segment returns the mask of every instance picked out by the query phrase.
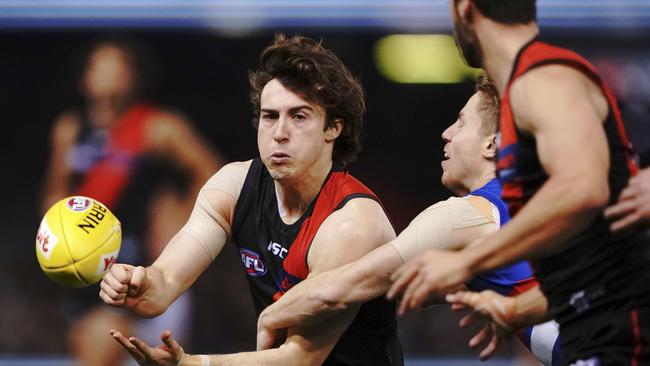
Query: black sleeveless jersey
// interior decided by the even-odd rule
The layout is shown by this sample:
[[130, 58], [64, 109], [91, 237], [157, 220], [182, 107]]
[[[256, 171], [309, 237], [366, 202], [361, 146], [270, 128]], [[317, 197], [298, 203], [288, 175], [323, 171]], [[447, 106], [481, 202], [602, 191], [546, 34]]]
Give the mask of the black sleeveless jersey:
[[[235, 208], [232, 230], [234, 240], [238, 246], [257, 313], [281, 297], [283, 293], [308, 276], [307, 255], [313, 239], [323, 221], [333, 212], [344, 206], [349, 200], [362, 197], [377, 200], [376, 196], [360, 182], [342, 169], [334, 166], [325, 181], [318, 195], [299, 220], [289, 225], [282, 221], [279, 213], [274, 181], [260, 159], [256, 158], [252, 162]], [[329, 365], [403, 365], [403, 357], [397, 336], [394, 303], [386, 301], [382, 296], [363, 305], [356, 317], [334, 348], [324, 364]]]
[[[609, 232], [609, 223], [599, 214], [587, 228], [573, 237], [564, 249], [547, 257], [531, 262], [543, 291], [548, 296], [551, 314], [562, 325], [591, 310], [612, 303], [647, 301], [646, 283], [650, 267], [645, 248], [650, 245], [642, 229], [638, 228], [615, 234]], [[603, 125], [609, 146], [610, 158], [609, 181], [610, 203], [614, 203], [630, 177], [637, 172], [634, 154], [625, 132], [625, 128], [613, 94], [589, 62], [574, 52], [544, 43], [535, 39], [523, 47], [516, 58], [510, 79], [502, 96], [499, 119], [500, 123], [499, 148], [497, 171], [503, 186], [503, 198], [508, 204], [512, 217], [532, 197], [548, 178], [542, 167], [537, 154], [535, 138], [524, 134], [517, 128], [509, 99], [510, 87], [515, 80], [536, 67], [551, 64], [559, 64], [574, 68], [584, 74], [600, 87], [609, 104], [609, 114]]]

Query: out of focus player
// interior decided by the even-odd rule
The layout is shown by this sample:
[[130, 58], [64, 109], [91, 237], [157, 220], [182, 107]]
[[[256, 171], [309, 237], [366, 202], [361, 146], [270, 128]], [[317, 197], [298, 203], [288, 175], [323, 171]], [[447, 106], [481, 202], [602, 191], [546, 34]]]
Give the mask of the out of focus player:
[[[457, 121], [444, 131], [442, 137], [445, 142], [442, 183], [458, 196], [431, 206], [415, 218], [407, 228], [394, 240], [352, 263], [337, 269], [313, 276], [295, 287], [261, 314], [258, 324], [258, 347], [264, 348], [269, 346], [276, 332], [282, 328], [322, 323], [341, 310], [384, 294], [390, 286], [389, 276], [406, 260], [429, 261], [426, 249], [457, 250], [464, 248], [473, 240], [494, 232], [509, 219], [506, 204], [500, 199], [501, 189], [495, 174], [498, 97], [496, 89], [484, 75], [477, 80], [476, 91], [459, 114]], [[468, 288], [477, 291], [488, 289], [507, 296], [512, 296], [536, 288], [537, 284], [527, 263], [523, 262], [479, 276], [466, 284]], [[551, 322], [538, 327], [530, 327], [520, 332], [521, 340], [546, 366], [558, 361], [556, 341], [558, 331], [556, 323]], [[482, 346], [480, 339], [488, 339], [494, 329], [484, 328], [485, 337], [478, 337], [469, 343], [474, 347]], [[496, 345], [487, 343], [482, 355], [487, 356]]]
[[[344, 169], [359, 152], [365, 102], [361, 85], [334, 54], [312, 39], [296, 36], [288, 38], [280, 35], [262, 53], [259, 66], [250, 76], [259, 158], [226, 165], [209, 180], [199, 194], [195, 208], [187, 224], [167, 245], [157, 260], [147, 268], [116, 264], [103, 279], [101, 296], [107, 304], [129, 308], [137, 314], [148, 316], [164, 312], [172, 301], [187, 289], [210, 264], [229, 240], [238, 246], [258, 314], [308, 276], [339, 267], [360, 257], [395, 237], [394, 230], [376, 196]], [[280, 347], [262, 351], [222, 355], [186, 355], [167, 331], [161, 337], [164, 344], [154, 349], [135, 337], [126, 338], [121, 332], [112, 332], [113, 337], [124, 346], [139, 363], [159, 365], [360, 365], [403, 365], [403, 357], [397, 334], [394, 304], [379, 297], [362, 305], [352, 306], [318, 327], [288, 328], [286, 340], [278, 339]]]
[[390, 294], [394, 296], [404, 292], [405, 307], [415, 307], [431, 294], [446, 292], [480, 273], [523, 259], [530, 259], [548, 303], [548, 315], [560, 323], [562, 362], [566, 364], [595, 365], [648, 364], [650, 360], [650, 293], [647, 288], [650, 272], [649, 244], [644, 228], [637, 226], [614, 232], [603, 216], [605, 206], [616, 201], [630, 179], [638, 170], [615, 99], [592, 65], [574, 52], [539, 41], [535, 0], [452, 0], [451, 9], [458, 43], [470, 66], [483, 67], [494, 80], [501, 96], [498, 175], [503, 184], [503, 195], [514, 219], [502, 230], [487, 237], [481, 245], [473, 245], [457, 253], [438, 252], [428, 263], [409, 263], [399, 272]]
[[[213, 150], [197, 134], [184, 117], [141, 100], [144, 72], [137, 46], [129, 41], [107, 40], [94, 45], [88, 54], [80, 83], [84, 104], [61, 114], [55, 122], [51, 135], [51, 150], [42, 207], [46, 208], [59, 199], [73, 194], [89, 196], [106, 204], [122, 221], [124, 232], [119, 262], [142, 264], [156, 258], [164, 245], [190, 214], [195, 196], [202, 184], [220, 164]], [[175, 327], [184, 340], [188, 334], [190, 297], [180, 299], [168, 315], [157, 319], [135, 321], [130, 314], [103, 306], [97, 298], [98, 285], [85, 289], [76, 290], [65, 309], [73, 322], [70, 334], [70, 345], [75, 358], [83, 365], [117, 365], [124, 356], [119, 347], [106, 333], [109, 328], [119, 326], [148, 339], [169, 327]]]

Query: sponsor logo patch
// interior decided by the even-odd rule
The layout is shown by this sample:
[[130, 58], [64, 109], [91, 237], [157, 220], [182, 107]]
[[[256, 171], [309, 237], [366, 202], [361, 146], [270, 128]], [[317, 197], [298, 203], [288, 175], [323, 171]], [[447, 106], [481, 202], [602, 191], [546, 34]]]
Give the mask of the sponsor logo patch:
[[66, 203], [67, 207], [72, 211], [77, 212], [82, 212], [90, 208], [91, 204], [91, 200], [87, 198], [83, 197], [71, 197]]
[[96, 271], [96, 275], [101, 275], [105, 274], [112, 265], [116, 262], [118, 254], [118, 250], [114, 252], [108, 253], [101, 256], [99, 260], [98, 266]]
[[45, 258], [49, 260], [51, 256], [54, 249], [58, 242], [58, 238], [54, 234], [49, 227], [45, 218], [43, 219], [37, 233], [36, 241], [36, 245], [38, 249]]
[[267, 271], [267, 268], [259, 254], [251, 250], [245, 249], [240, 249], [241, 258], [247, 275], [255, 277], [264, 275]]

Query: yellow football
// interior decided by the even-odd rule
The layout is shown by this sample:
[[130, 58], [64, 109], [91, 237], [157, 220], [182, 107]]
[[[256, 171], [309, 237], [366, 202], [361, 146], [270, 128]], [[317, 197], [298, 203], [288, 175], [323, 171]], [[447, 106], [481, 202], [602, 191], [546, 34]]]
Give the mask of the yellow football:
[[98, 282], [117, 259], [121, 243], [121, 226], [119, 220], [100, 202], [88, 197], [75, 196], [63, 199], [54, 204], [47, 212], [41, 222], [36, 239], [36, 250], [37, 258], [41, 268], [47, 276], [59, 284], [70, 287], [84, 287]]

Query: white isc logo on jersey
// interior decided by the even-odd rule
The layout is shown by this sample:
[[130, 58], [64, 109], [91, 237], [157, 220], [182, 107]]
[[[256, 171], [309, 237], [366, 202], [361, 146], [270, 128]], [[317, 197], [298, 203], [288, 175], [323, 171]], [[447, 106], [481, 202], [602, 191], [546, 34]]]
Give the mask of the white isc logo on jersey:
[[286, 254], [289, 251], [281, 245], [281, 244], [270, 241], [268, 245], [267, 250], [273, 254], [280, 257], [280, 258], [284, 259]]

